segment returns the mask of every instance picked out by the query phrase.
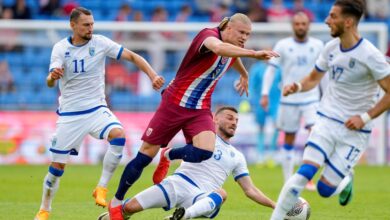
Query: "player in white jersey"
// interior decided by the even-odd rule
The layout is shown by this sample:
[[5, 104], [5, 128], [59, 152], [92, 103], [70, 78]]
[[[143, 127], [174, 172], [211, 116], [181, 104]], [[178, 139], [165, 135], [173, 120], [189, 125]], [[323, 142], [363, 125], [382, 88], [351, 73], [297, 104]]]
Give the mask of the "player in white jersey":
[[[134, 196], [133, 198], [124, 202], [123, 207], [124, 216], [128, 217], [132, 214], [151, 208], [158, 208], [162, 207], [166, 210], [176, 207], [184, 207], [175, 211], [174, 215], [167, 219], [186, 219], [200, 217], [205, 217], [212, 218], [217, 215], [220, 207], [226, 199], [227, 193], [221, 187], [228, 177], [231, 174], [249, 198], [262, 205], [273, 208], [275, 203], [265, 195], [255, 186], [251, 180], [244, 155], [236, 149], [229, 143], [230, 138], [234, 136], [238, 120], [237, 110], [232, 107], [222, 107], [215, 113], [216, 134], [217, 132], [216, 144], [214, 152], [210, 159], [197, 163], [182, 162], [173, 175], [167, 177], [162, 182], [150, 187]], [[99, 219], [108, 219], [108, 213], [103, 213]]]
[[44, 220], [49, 218], [52, 200], [59, 187], [59, 183], [69, 156], [78, 154], [80, 145], [85, 136], [89, 134], [98, 139], [106, 139], [110, 144], [103, 161], [103, 170], [98, 184], [93, 193], [97, 205], [106, 206], [106, 199], [107, 185], [120, 161], [125, 143], [125, 134], [119, 121], [112, 112], [108, 109], [104, 94], [105, 80], [105, 60], [106, 56], [117, 59], [123, 59], [132, 62], [149, 76], [152, 83], [153, 88], [157, 90], [163, 86], [164, 79], [156, 73], [142, 57], [124, 48], [120, 45], [103, 36], [93, 34], [94, 21], [91, 11], [80, 7], [72, 11], [70, 17], [70, 23], [73, 33], [71, 37], [62, 40], [53, 46], [49, 73], [47, 79], [47, 85], [52, 88], [58, 79], [60, 92], [57, 125], [50, 150], [52, 154], [52, 162], [43, 184], [43, 193], [41, 207], [35, 219]]
[[[345, 206], [351, 201], [353, 189], [352, 180], [353, 168], [367, 147], [371, 126], [371, 120], [390, 108], [390, 67], [382, 53], [367, 40], [362, 38], [357, 29], [359, 21], [364, 11], [364, 3], [360, 0], [337, 0], [332, 7], [325, 23], [330, 27], [332, 37], [337, 38], [327, 43], [323, 51], [316, 62], [316, 66], [309, 75], [299, 82], [285, 86], [282, 94], [287, 95], [297, 92], [309, 90], [319, 83], [326, 71], [330, 79], [329, 84], [320, 103], [318, 112], [319, 118], [313, 128], [304, 151], [303, 164], [299, 169], [284, 185], [279, 196], [276, 208], [273, 213], [271, 220], [281, 220], [297, 200], [306, 183], [311, 180], [320, 167], [325, 166], [317, 185], [317, 190], [322, 197], [328, 197], [339, 194], [339, 204]], [[378, 101], [376, 100], [379, 90], [378, 84], [385, 92], [384, 96]]]
[[[308, 17], [305, 13], [299, 12], [293, 16], [292, 22], [293, 36], [278, 41], [274, 48], [281, 56], [280, 58], [272, 59], [264, 75], [261, 104], [267, 110], [269, 100], [268, 95], [273, 81], [276, 68], [280, 68], [282, 73], [282, 86], [290, 84], [298, 80], [303, 79], [305, 75], [313, 68], [316, 60], [323, 48], [323, 43], [321, 40], [308, 36], [310, 21]], [[277, 116], [277, 127], [285, 133], [284, 144], [282, 150], [282, 165], [285, 183], [292, 175], [294, 167], [294, 145], [296, 133], [299, 129], [303, 117], [305, 124], [305, 128], [310, 129], [314, 122], [316, 114], [316, 109], [320, 96], [319, 88], [317, 86], [307, 91], [287, 96], [282, 96], [281, 98]], [[311, 182], [306, 186], [310, 190], [315, 190], [315, 185]]]

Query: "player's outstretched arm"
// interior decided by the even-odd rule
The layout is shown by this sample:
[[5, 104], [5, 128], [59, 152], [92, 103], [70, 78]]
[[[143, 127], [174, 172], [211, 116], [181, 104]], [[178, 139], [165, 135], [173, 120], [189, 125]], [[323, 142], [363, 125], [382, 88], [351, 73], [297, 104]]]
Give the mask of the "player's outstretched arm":
[[258, 59], [263, 60], [267, 60], [273, 57], [279, 57], [279, 54], [273, 51], [264, 50], [260, 50], [258, 51], [242, 48], [229, 43], [224, 42], [219, 39], [215, 37], [209, 37], [204, 40], [203, 45], [214, 53], [220, 56], [233, 57], [249, 57]]
[[148, 75], [152, 83], [153, 89], [157, 90], [161, 88], [164, 85], [165, 81], [163, 77], [157, 74], [151, 66], [144, 58], [137, 54], [127, 49], [124, 49], [121, 58], [129, 61], [134, 63], [138, 68]]
[[311, 73], [301, 80], [300, 82], [287, 85], [283, 88], [283, 96], [287, 96], [294, 93], [307, 91], [312, 89], [319, 84], [324, 74], [323, 72], [319, 72], [317, 69], [313, 69]]
[[350, 129], [362, 129], [366, 123], [382, 114], [386, 110], [390, 109], [390, 76], [386, 76], [385, 78], [378, 80], [378, 83], [384, 91], [385, 93], [383, 96], [375, 106], [367, 112], [360, 115], [353, 116], [350, 118], [345, 122], [345, 126]]
[[250, 176], [243, 176], [237, 180], [238, 183], [243, 190], [246, 196], [250, 198], [252, 200], [264, 206], [270, 207], [271, 208], [275, 208], [275, 202], [269, 198], [260, 190], [254, 185]]
[[249, 95], [248, 86], [248, 72], [244, 66], [240, 58], [237, 58], [235, 62], [233, 64], [233, 68], [237, 71], [238, 71], [240, 75], [240, 79], [238, 84], [236, 86], [237, 91], [238, 91], [241, 97], [243, 93], [245, 93], [247, 97]]
[[63, 75], [63, 69], [61, 68], [54, 68], [48, 75], [46, 79], [47, 86], [50, 87], [50, 88], [55, 86], [55, 84], [56, 80], [60, 79]]

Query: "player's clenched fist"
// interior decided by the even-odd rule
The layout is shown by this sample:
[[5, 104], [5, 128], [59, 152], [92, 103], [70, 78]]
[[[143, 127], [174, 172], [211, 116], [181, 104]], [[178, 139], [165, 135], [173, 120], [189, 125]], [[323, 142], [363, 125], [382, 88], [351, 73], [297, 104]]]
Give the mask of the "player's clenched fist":
[[292, 83], [294, 84], [291, 84], [284, 86], [283, 91], [283, 96], [287, 96], [294, 93], [298, 92], [299, 88], [299, 85], [296, 83]]
[[157, 75], [152, 79], [152, 83], [153, 89], [158, 90], [164, 85], [165, 81], [165, 80], [162, 76], [158, 75]]
[[55, 68], [51, 71], [53, 72], [50, 72], [50, 78], [53, 80], [57, 80], [61, 78], [62, 76], [63, 78], [63, 69], [61, 68]]

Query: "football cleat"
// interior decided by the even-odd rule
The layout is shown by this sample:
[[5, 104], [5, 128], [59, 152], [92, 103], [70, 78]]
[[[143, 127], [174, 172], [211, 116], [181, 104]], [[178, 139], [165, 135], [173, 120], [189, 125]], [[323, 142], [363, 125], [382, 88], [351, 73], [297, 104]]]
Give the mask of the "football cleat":
[[351, 202], [353, 194], [353, 179], [351, 179], [351, 180], [347, 185], [341, 192], [339, 196], [339, 203], [341, 206], [345, 206]]
[[185, 213], [185, 208], [183, 207], [179, 207], [181, 208], [176, 209], [173, 214], [174, 215], [169, 216], [163, 219], [166, 220], [180, 220], [184, 219]]
[[94, 191], [93, 194], [94, 199], [95, 197], [95, 201], [96, 205], [103, 207], [106, 207], [107, 205], [106, 197], [108, 190], [107, 188], [99, 186], [97, 186]]
[[169, 170], [170, 164], [170, 160], [166, 157], [168, 156], [167, 154], [171, 148], [166, 147], [161, 150], [160, 159], [159, 163], [156, 169], [153, 174], [153, 180], [154, 184], [159, 184], [166, 176]]
[[111, 207], [111, 201], [108, 206], [109, 219], [112, 220], [125, 220], [123, 216], [122, 209], [122, 205], [119, 205], [115, 207]]
[[50, 212], [45, 210], [43, 210], [41, 209], [36, 215], [34, 219], [35, 220], [48, 220], [49, 218], [49, 216]]

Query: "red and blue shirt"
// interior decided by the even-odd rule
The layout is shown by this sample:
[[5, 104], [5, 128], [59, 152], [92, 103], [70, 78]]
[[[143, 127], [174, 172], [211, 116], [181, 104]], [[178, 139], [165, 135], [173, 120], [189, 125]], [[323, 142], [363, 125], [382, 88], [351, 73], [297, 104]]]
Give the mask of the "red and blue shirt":
[[211, 105], [211, 96], [218, 81], [229, 68], [235, 62], [235, 58], [219, 56], [206, 48], [203, 44], [204, 40], [209, 37], [215, 37], [222, 40], [219, 29], [217, 28], [206, 28], [199, 32], [197, 36], [193, 40], [180, 66], [175, 78], [170, 83], [165, 92], [168, 93], [168, 97], [169, 101], [186, 108], [195, 109], [210, 109]]

